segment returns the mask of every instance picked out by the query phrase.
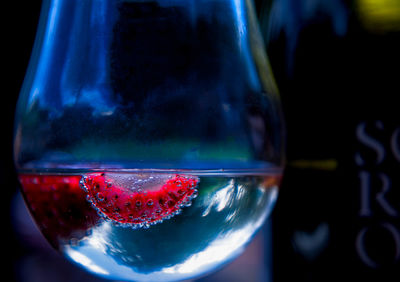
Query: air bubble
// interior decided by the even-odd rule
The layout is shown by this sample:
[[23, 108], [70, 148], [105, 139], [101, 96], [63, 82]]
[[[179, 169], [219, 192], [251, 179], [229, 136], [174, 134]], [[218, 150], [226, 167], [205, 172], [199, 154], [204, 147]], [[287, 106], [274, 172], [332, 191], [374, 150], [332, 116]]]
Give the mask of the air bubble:
[[192, 199], [196, 198], [198, 195], [198, 191], [195, 189], [190, 197]]
[[188, 200], [182, 203], [183, 208], [184, 207], [190, 207], [192, 205], [192, 201]]
[[100, 201], [104, 201], [104, 197], [105, 198], [103, 193], [99, 192], [96, 194], [96, 198]]
[[100, 177], [100, 173], [92, 174], [91, 183], [88, 183], [90, 175], [86, 175], [82, 177], [81, 181], [83, 188], [88, 194], [88, 198], [91, 203], [103, 217], [123, 227], [130, 227], [134, 229], [141, 228], [147, 228], [152, 225], [162, 222], [184, 211], [184, 207], [188, 207], [192, 204], [191, 199], [195, 198], [198, 193], [196, 189], [199, 178], [176, 175], [160, 174], [154, 174], [150, 176], [145, 174], [138, 174], [130, 175], [118, 173], [106, 173], [104, 177]]
[[79, 240], [76, 238], [72, 238], [69, 240], [69, 244], [72, 246], [78, 246], [79, 244]]

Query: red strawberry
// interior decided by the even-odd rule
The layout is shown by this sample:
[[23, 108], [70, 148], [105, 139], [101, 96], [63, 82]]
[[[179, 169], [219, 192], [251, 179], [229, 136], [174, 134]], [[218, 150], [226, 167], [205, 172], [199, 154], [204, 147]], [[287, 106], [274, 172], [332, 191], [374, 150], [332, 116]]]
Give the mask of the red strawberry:
[[169, 218], [180, 212], [182, 207], [190, 205], [192, 199], [197, 196], [197, 191], [195, 188], [198, 183], [198, 178], [194, 177], [176, 175], [172, 176], [167, 174], [153, 174], [149, 176], [142, 174], [108, 173], [92, 173], [84, 176], [81, 182], [88, 195], [88, 199], [99, 212], [104, 217], [122, 225], [128, 225], [135, 228], [142, 227], [149, 227], [149, 225], [157, 223]]
[[85, 198], [85, 193], [80, 187], [79, 182], [82, 176], [78, 175], [70, 175], [66, 176], [56, 175], [45, 175], [21, 174], [19, 178], [25, 198], [36, 221], [43, 233], [50, 241], [53, 245], [57, 245], [58, 239], [81, 239], [89, 228], [95, 224], [99, 218], [95, 211], [90, 205]]

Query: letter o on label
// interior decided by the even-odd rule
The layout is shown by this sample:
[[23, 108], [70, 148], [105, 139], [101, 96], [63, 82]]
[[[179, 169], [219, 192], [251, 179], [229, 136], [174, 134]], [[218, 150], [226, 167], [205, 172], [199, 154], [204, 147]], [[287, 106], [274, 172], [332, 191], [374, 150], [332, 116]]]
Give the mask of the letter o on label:
[[[356, 239], [356, 249], [359, 256], [363, 263], [368, 266], [372, 268], [377, 268], [381, 266], [380, 264], [370, 257], [367, 251], [365, 243], [365, 236], [369, 229], [369, 227], [364, 227], [358, 234], [357, 238]], [[391, 234], [394, 241], [396, 250], [392, 261], [395, 262], [399, 260], [400, 258], [400, 234], [398, 230], [391, 224], [386, 222], [387, 223], [384, 223], [380, 224], [381, 227], [389, 231], [390, 235]]]

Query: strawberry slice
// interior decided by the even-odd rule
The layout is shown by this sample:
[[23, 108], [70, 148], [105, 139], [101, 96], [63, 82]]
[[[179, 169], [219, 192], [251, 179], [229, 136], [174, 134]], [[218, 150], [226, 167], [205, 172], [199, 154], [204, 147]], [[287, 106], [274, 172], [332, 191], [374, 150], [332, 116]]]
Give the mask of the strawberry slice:
[[197, 177], [165, 174], [130, 174], [124, 173], [91, 173], [84, 176], [81, 181], [82, 186], [88, 194], [87, 198], [104, 218], [113, 220], [117, 224], [138, 228], [142, 227], [147, 228], [151, 225], [162, 222], [164, 219], [168, 219], [181, 212], [182, 208], [191, 204], [191, 200], [197, 196], [197, 192], [196, 187], [199, 181]]
[[85, 192], [81, 189], [79, 184], [81, 177], [80, 175], [48, 175], [20, 174], [19, 178], [26, 201], [36, 222], [44, 234], [50, 241], [53, 245], [57, 245], [58, 240], [69, 240], [74, 239], [78, 240], [85, 236], [90, 227], [94, 226], [99, 218], [96, 212], [87, 201], [85, 197]]

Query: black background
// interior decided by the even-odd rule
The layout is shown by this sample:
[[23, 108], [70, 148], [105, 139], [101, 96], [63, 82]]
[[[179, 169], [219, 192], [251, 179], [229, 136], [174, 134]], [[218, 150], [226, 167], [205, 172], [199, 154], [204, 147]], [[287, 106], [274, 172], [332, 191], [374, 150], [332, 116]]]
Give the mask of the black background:
[[12, 281], [16, 280], [15, 275], [16, 271], [15, 269], [17, 260], [28, 251], [21, 243], [14, 230], [14, 223], [11, 209], [12, 209], [18, 187], [17, 179], [14, 167], [12, 150], [13, 138], [14, 116], [16, 103], [22, 84], [28, 64], [36, 32], [41, 6], [41, 1], [7, 1], [1, 4], [2, 38], [2, 82], [3, 88], [0, 116], [2, 132], [1, 133], [2, 138], [0, 166], [0, 178], [3, 203], [1, 212], [4, 216], [5, 226], [1, 229], [5, 235], [6, 239], [3, 238], [3, 243], [6, 251], [3, 255], [3, 270], [4, 276], [7, 281]]
[[[274, 225], [274, 281], [337, 281], [341, 279], [352, 281], [398, 281], [400, 276], [400, 260], [396, 250], [395, 235], [384, 228], [388, 224], [397, 229], [397, 237], [399, 233], [399, 215], [389, 215], [377, 201], [376, 197], [382, 190], [383, 185], [378, 175], [386, 175], [391, 185], [384, 199], [399, 212], [399, 161], [395, 158], [390, 145], [391, 136], [400, 124], [400, 116], [398, 111], [400, 50], [399, 26], [384, 31], [366, 27], [361, 22], [355, 1], [333, 1], [342, 3], [346, 10], [346, 31], [341, 36], [334, 32], [332, 20], [323, 10], [311, 16], [301, 13], [302, 1], [277, 1], [272, 2], [293, 3], [292, 8], [297, 9], [299, 32], [295, 38], [283, 28], [269, 43], [267, 50], [281, 94], [287, 128], [287, 165], [281, 190], [273, 215]], [[361, 174], [371, 178], [370, 189], [370, 215], [360, 216], [362, 192]], [[366, 127], [366, 133], [384, 148], [384, 161], [378, 161], [376, 151], [357, 137], [357, 130], [364, 123]], [[316, 238], [312, 244], [319, 253], [312, 257], [313, 251], [301, 249], [296, 233], [310, 239], [318, 232], [324, 239], [324, 243], [318, 244]], [[368, 230], [363, 246], [366, 253], [378, 263], [374, 266], [368, 265], [360, 258], [360, 253], [357, 249], [357, 239], [363, 230]], [[327, 168], [317, 164], [321, 161], [333, 161], [337, 166]], [[287, 54], [287, 47], [295, 41], [292, 57]], [[362, 155], [363, 164], [356, 164], [356, 154]], [[320, 6], [327, 5], [328, 1], [319, 1]], [[283, 14], [289, 18], [293, 14]]]

